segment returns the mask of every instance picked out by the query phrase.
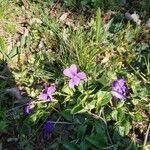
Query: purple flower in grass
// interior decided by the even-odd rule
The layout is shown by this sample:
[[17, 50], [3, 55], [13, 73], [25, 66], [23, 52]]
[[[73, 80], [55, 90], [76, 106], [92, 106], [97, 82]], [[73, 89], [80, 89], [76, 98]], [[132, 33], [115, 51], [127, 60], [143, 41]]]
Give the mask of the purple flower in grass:
[[35, 106], [33, 102], [28, 102], [30, 103], [25, 104], [23, 108], [23, 111], [25, 115], [30, 114], [33, 110], [34, 106]]
[[51, 132], [52, 133], [54, 129], [54, 123], [53, 125], [52, 120], [51, 122], [50, 120], [46, 122], [43, 127], [43, 135], [46, 140]]
[[55, 86], [51, 85], [52, 86], [49, 86], [45, 84], [45, 86], [44, 90], [40, 93], [39, 98], [41, 100], [47, 101], [51, 101], [53, 98], [52, 94], [53, 96], [53, 94], [56, 90]]
[[127, 99], [128, 89], [126, 85], [126, 80], [122, 79], [119, 79], [115, 81], [112, 83], [112, 93], [113, 97], [115, 100], [119, 99], [126, 100]]
[[72, 88], [73, 88], [79, 84], [81, 80], [85, 80], [86, 78], [86, 74], [83, 72], [77, 72], [77, 68], [75, 64], [72, 64], [70, 67], [66, 68], [63, 72], [64, 75], [70, 78], [69, 83], [69, 87]]

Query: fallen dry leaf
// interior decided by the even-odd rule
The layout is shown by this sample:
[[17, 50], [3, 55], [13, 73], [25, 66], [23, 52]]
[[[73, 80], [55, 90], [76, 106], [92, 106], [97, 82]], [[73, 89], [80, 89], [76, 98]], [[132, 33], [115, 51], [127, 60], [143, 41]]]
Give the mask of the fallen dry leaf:
[[42, 24], [43, 23], [41, 19], [37, 18], [32, 18], [30, 21], [30, 23], [31, 25], [35, 23]]
[[59, 19], [61, 22], [65, 22], [70, 13], [68, 12], [64, 13], [63, 13]]
[[132, 14], [131, 14], [128, 12], [125, 13], [125, 18], [136, 23], [138, 25], [142, 24], [141, 23], [141, 20], [138, 18], [140, 18], [138, 14], [135, 12]]
[[107, 23], [112, 17], [115, 13], [116, 12], [110, 10], [108, 11], [103, 15], [102, 20], [104, 23]]
[[61, 22], [66, 25], [69, 26], [73, 27], [74, 29], [75, 26], [73, 22], [73, 20], [70, 16], [70, 12], [66, 12], [62, 14], [59, 19], [60, 21]]

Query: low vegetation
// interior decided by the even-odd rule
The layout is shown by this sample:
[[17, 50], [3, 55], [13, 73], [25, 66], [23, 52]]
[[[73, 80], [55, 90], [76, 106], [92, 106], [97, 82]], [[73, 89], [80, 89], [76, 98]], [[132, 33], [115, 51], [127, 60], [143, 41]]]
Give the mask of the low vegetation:
[[150, 71], [149, 28], [149, 16], [148, 11], [150, 7], [150, 2], [147, 0], [135, 1], [129, 2], [125, 0], [111, 0], [111, 2], [107, 0], [65, 0], [61, 1], [47, 0], [46, 1], [34, 0], [27, 1], [21, 0], [7, 1], [9, 0], [0, 0], [0, 149], [18, 149], [29, 150], [36, 149], [93, 150], [134, 150], [141, 149], [146, 150], [150, 149]]

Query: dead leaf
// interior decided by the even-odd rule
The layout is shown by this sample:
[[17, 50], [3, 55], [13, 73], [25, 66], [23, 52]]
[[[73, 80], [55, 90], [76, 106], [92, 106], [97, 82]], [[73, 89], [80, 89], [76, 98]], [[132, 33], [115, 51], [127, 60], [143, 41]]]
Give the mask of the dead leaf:
[[102, 20], [104, 23], [107, 23], [112, 17], [115, 13], [116, 12], [110, 10], [108, 11], [103, 15]]
[[68, 12], [64, 13], [63, 13], [59, 19], [61, 22], [65, 22], [67, 18], [70, 13]]
[[32, 18], [30, 21], [30, 23], [31, 25], [35, 23], [42, 24], [43, 23], [41, 19], [37, 18]]
[[70, 12], [65, 12], [67, 13], [63, 13], [59, 19], [60, 21], [61, 22], [66, 25], [69, 26], [73, 27], [74, 29], [75, 26], [73, 22], [73, 20]]
[[146, 23], [146, 27], [149, 27], [150, 29], [150, 17]]
[[24, 34], [25, 29], [23, 28], [25, 27], [19, 27], [18, 29], [17, 27], [17, 32], [21, 34]]
[[142, 24], [141, 23], [141, 20], [138, 18], [140, 18], [138, 14], [135, 12], [132, 14], [131, 14], [128, 12], [126, 12], [125, 15], [126, 19], [127, 19], [134, 22], [138, 25]]
[[42, 49], [44, 46], [44, 44], [42, 40], [39, 42], [38, 49]]
[[18, 27], [17, 30], [17, 32], [25, 36], [29, 36], [28, 35], [29, 32], [27, 28], [23, 27]]
[[112, 58], [112, 54], [108, 52], [105, 52], [105, 56], [104, 57], [101, 61], [101, 64], [105, 64], [106, 63]]

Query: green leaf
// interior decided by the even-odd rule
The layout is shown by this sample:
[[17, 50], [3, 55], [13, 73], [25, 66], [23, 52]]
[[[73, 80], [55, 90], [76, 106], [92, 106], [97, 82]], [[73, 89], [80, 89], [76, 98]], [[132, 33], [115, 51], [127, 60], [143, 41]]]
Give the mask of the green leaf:
[[63, 142], [64, 149], [65, 148], [68, 150], [78, 150], [77, 146], [75, 144], [67, 142]]
[[25, 45], [26, 41], [26, 36], [22, 36], [20, 44], [21, 44], [21, 48], [22, 47]]
[[82, 113], [87, 111], [83, 108], [81, 103], [79, 104], [72, 109], [71, 112], [73, 114]]
[[135, 106], [136, 105], [139, 103], [139, 99], [133, 99], [132, 102]]
[[37, 115], [38, 113], [37, 111], [36, 114], [32, 114], [29, 118], [29, 122], [33, 124], [35, 123], [38, 117]]
[[79, 127], [77, 134], [78, 138], [82, 139], [84, 136], [86, 132], [87, 126], [88, 125], [83, 125]]
[[96, 13], [96, 42], [99, 43], [100, 38], [101, 24], [102, 20], [101, 22], [101, 11], [99, 7]]
[[71, 110], [67, 109], [59, 113], [67, 120], [70, 121], [74, 120], [73, 119], [73, 115], [71, 115]]
[[97, 94], [97, 98], [98, 98], [96, 106], [99, 108], [100, 107], [107, 104], [110, 100], [111, 98], [111, 93], [106, 91], [99, 91]]
[[63, 92], [69, 95], [73, 95], [73, 91], [67, 86], [69, 85], [65, 85], [62, 89], [62, 93]]
[[104, 122], [100, 120], [101, 121], [96, 121], [94, 125], [95, 129], [97, 133], [101, 133], [106, 134], [105, 130], [106, 128], [106, 126]]
[[78, 90], [82, 93], [84, 93], [84, 82], [81, 82], [78, 86]]
[[119, 126], [118, 130], [120, 135], [123, 137], [125, 134], [125, 127]]
[[90, 110], [94, 109], [95, 108], [96, 100], [95, 100], [91, 101], [91, 102], [87, 104], [87, 108]]
[[112, 137], [113, 141], [117, 141], [118, 142], [122, 140], [122, 138], [120, 134], [119, 133], [118, 128], [115, 128], [114, 133], [113, 131], [113, 136]]
[[120, 124], [125, 118], [126, 120], [125, 115], [125, 111], [122, 109], [119, 109], [118, 111], [117, 120]]
[[11, 59], [7, 56], [7, 55], [5, 51], [7, 48], [7, 47], [3, 39], [2, 38], [1, 36], [0, 39], [0, 51], [5, 59], [8, 61]]
[[90, 146], [89, 142], [85, 141], [86, 140], [83, 141], [82, 139], [82, 143], [81, 141], [79, 148], [81, 150], [88, 150]]
[[0, 121], [0, 131], [3, 132], [6, 130], [7, 125], [5, 121]]
[[10, 59], [11, 58], [15, 57], [18, 53], [17, 47], [14, 47], [10, 52], [8, 55]]
[[101, 147], [101, 148], [107, 145], [107, 139], [105, 135], [106, 134], [100, 134], [102, 133], [98, 134], [94, 134], [86, 138], [87, 141], [98, 148]]
[[119, 111], [115, 110], [111, 112], [113, 113], [111, 115], [114, 120], [117, 121], [117, 118], [118, 112]]
[[132, 127], [131, 122], [130, 124], [129, 119], [127, 119], [124, 124], [125, 130], [125, 135], [128, 135], [129, 132]]
[[136, 145], [132, 140], [125, 150], [138, 150], [137, 146]]
[[0, 49], [4, 51], [5, 49], [6, 51], [7, 47], [2, 37], [0, 37]]
[[120, 108], [124, 105], [125, 101], [119, 101], [118, 105], [117, 103], [117, 108]]
[[143, 119], [143, 118], [140, 113], [141, 112], [135, 112], [133, 115], [133, 120], [138, 121], [142, 121]]

